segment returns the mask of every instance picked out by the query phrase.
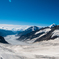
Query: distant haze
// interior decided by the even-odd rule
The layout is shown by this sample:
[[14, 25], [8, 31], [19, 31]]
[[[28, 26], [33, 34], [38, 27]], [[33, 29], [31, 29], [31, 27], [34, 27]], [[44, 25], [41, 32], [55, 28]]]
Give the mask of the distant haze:
[[24, 30], [28, 28], [29, 27], [31, 26], [25, 25], [16, 25], [4, 24], [0, 24], [0, 29], [11, 30]]

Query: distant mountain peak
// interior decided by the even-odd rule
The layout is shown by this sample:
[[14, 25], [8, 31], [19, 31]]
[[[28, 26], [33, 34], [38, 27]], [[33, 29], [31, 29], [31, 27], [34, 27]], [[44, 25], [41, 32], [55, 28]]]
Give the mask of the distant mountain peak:
[[32, 26], [32, 31], [38, 30], [39, 28], [40, 27], [34, 26]]
[[32, 26], [27, 29], [26, 28], [26, 32], [28, 30], [34, 31], [39, 29], [40, 28], [36, 26]]
[[53, 28], [54, 26], [58, 26], [54, 23], [52, 24], [48, 27]]
[[20, 32], [20, 36], [25, 35], [29, 33], [34, 31], [39, 30], [39, 27], [36, 26], [32, 26], [26, 29], [26, 30], [21, 33]]

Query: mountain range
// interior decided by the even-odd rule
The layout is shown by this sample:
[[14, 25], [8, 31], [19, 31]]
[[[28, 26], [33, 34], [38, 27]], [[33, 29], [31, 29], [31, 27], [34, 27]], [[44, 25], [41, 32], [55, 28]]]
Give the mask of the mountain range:
[[[45, 40], [50, 40], [50, 39], [54, 40], [55, 38], [59, 37], [59, 25], [53, 24], [47, 27], [39, 28], [35, 26], [34, 29], [34, 31], [30, 31], [30, 28], [33, 29], [33, 27], [31, 27], [27, 29], [28, 31], [25, 30], [24, 32], [20, 33], [19, 38], [17, 40], [28, 42], [31, 42], [29, 43], [33, 42], [37, 42]], [[26, 33], [23, 35], [21, 34]], [[36, 27], [36, 31], [35, 29]], [[27, 33], [28, 32], [30, 33]]]
[[[0, 29], [0, 33], [1, 37], [0, 35], [0, 59], [59, 59], [59, 25], [52, 24], [52, 25], [45, 27], [32, 26], [24, 30], [19, 32], [18, 30], [18, 32], [16, 31], [17, 32], [10, 30]], [[2, 34], [3, 32], [3, 35], [1, 35]]]
[[[45, 27], [41, 27], [35, 26], [25, 27], [28, 28], [22, 31], [20, 30], [18, 31], [17, 29], [16, 31], [12, 30], [0, 29], [0, 34], [1, 32], [0, 36], [4, 37], [5, 39], [6, 41], [7, 39], [8, 44], [11, 39], [11, 43], [13, 41], [14, 42], [16, 41], [14, 40], [19, 41], [30, 43], [39, 42], [45, 40], [53, 40], [59, 37], [59, 25], [53, 24], [52, 25]], [[9, 40], [9, 41], [8, 42], [8, 40]]]

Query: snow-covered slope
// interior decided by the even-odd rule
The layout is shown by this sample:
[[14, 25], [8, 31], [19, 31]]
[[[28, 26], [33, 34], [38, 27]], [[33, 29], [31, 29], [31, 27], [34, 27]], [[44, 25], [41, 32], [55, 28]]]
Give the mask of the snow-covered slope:
[[57, 36], [59, 37], [59, 30], [58, 29], [52, 32], [53, 34], [51, 37], [51, 38]]
[[[36, 29], [38, 28], [31, 27], [28, 29], [27, 30], [32, 32], [25, 34], [27, 35], [22, 35], [21, 37], [19, 36], [13, 35], [9, 35], [5, 37], [4, 37], [6, 41], [10, 43], [11, 44], [3, 44], [3, 42], [0, 42], [0, 59], [59, 59], [59, 25], [57, 26], [56, 26], [52, 28], [48, 27], [40, 28], [37, 30]], [[16, 39], [20, 39], [18, 40], [23, 39], [21, 41], [17, 41]], [[42, 40], [49, 40], [47, 41], [40, 41]], [[33, 44], [28, 44], [28, 43], [32, 43]], [[54, 40], [51, 40], [52, 39]], [[36, 43], [33, 43], [34, 42]]]
[[6, 41], [10, 44], [15, 45], [26, 45], [26, 43], [21, 41], [15, 40], [19, 38], [19, 36], [13, 35], [9, 35], [5, 37], [4, 37]]
[[[50, 40], [50, 39], [54, 39], [56, 38], [59, 37], [58, 30], [59, 30], [59, 25], [52, 24], [50, 27], [37, 27], [37, 26], [32, 26], [30, 27], [30, 26], [26, 27], [26, 30], [24, 30], [21, 33], [18, 32], [18, 35], [17, 32], [15, 32], [16, 30], [13, 28], [12, 31], [8, 30], [1, 31], [1, 34], [0, 35], [2, 34], [2, 32], [3, 32], [4, 35], [6, 35], [6, 38], [5, 39], [9, 39], [10, 42], [10, 39], [13, 39], [14, 42], [14, 38], [16, 40], [15, 43], [17, 40], [20, 40], [20, 41], [37, 42], [37, 41], [42, 41], [42, 40]], [[11, 32], [14, 33], [14, 34], [10, 34]], [[15, 35], [15, 33], [16, 33], [17, 35]], [[12, 27], [12, 25], [10, 25]], [[16, 36], [18, 36], [18, 38]], [[9, 25], [8, 25], [9, 28]], [[6, 33], [9, 33], [9, 34]], [[16, 40], [16, 39], [18, 39]], [[6, 25], [7, 26], [7, 25]], [[57, 33], [56, 33], [57, 32]], [[7, 34], [7, 35], [6, 35]], [[9, 34], [10, 34], [10, 35]]]
[[54, 26], [54, 24], [52, 28], [51, 27], [47, 27], [41, 28], [38, 30], [36, 30], [26, 34], [27, 35], [21, 35], [18, 39], [18, 40], [22, 41], [31, 42], [29, 43], [34, 42], [38, 42], [43, 40], [47, 40], [54, 39], [58, 37], [59, 37], [59, 33], [58, 35], [59, 31], [59, 25]]
[[[52, 28], [47, 27], [41, 28], [38, 30], [34, 30], [37, 28], [33, 29], [33, 28], [34, 27], [30, 28], [32, 32], [29, 33], [25, 35], [22, 35], [21, 37], [14, 35], [9, 35], [5, 37], [4, 37], [6, 41], [10, 43], [11, 44], [6, 44], [0, 43], [0, 59], [59, 59], [59, 29], [59, 25], [57, 26], [56, 26]], [[23, 39], [21, 41], [17, 41], [16, 39], [20, 39], [18, 40]], [[49, 40], [47, 41], [40, 41], [42, 40]], [[32, 43], [33, 44], [28, 44], [28, 43]], [[54, 37], [57, 36], [58, 36], [58, 37]], [[54, 40], [51, 40], [52, 39]], [[36, 43], [33, 43], [34, 42]]]
[[29, 45], [14, 45], [4, 44], [0, 43], [0, 59], [59, 59], [59, 40], [57, 39], [58, 40], [53, 40], [47, 41], [39, 42]]
[[54, 24], [52, 24], [48, 27], [52, 28], [56, 26], [57, 26], [57, 25], [53, 23]]
[[36, 32], [35, 35], [39, 34], [40, 33], [45, 32], [45, 33], [50, 31], [52, 29], [48, 28], [47, 29], [41, 30]]
[[28, 33], [39, 30], [40, 28], [36, 26], [32, 26], [28, 28], [24, 31], [17, 35], [19, 35], [19, 36], [28, 34]]

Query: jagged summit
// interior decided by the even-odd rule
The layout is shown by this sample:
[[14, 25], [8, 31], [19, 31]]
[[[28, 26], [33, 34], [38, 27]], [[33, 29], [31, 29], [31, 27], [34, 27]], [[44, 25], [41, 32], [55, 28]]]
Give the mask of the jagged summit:
[[48, 27], [53, 28], [54, 26], [58, 26], [54, 23], [52, 24]]
[[27, 29], [25, 31], [29, 30], [34, 31], [39, 29], [40, 28], [36, 26], [32, 26]]
[[[53, 23], [53, 24], [48, 27], [39, 28], [39, 30], [37, 26], [33, 26], [29, 27], [26, 31], [25, 29], [25, 32], [21, 33], [26, 35], [21, 35], [18, 39], [18, 40], [30, 42], [39, 42], [40, 41], [53, 39], [54, 41], [54, 39], [59, 37], [59, 33], [58, 35], [59, 31], [59, 25], [57, 25]], [[55, 32], [54, 33], [54, 31], [55, 31]]]
[[34, 31], [39, 30], [39, 27], [36, 26], [32, 26], [30, 27], [24, 31], [19, 34], [21, 37], [21, 35], [25, 35], [29, 33]]

